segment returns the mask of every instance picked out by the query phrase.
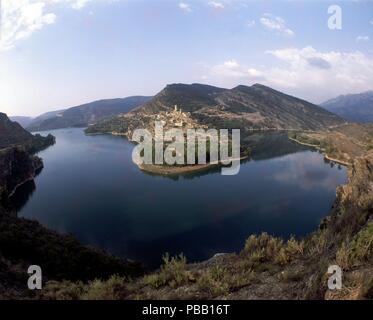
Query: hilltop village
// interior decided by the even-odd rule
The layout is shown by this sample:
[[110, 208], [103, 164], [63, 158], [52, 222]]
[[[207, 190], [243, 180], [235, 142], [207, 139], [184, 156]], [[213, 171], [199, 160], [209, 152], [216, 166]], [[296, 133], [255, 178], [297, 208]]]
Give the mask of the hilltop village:
[[177, 128], [185, 130], [192, 129], [207, 129], [207, 125], [202, 125], [196, 121], [192, 118], [190, 112], [183, 112], [182, 109], [175, 105], [173, 111], [161, 111], [153, 116], [155, 121], [160, 121], [163, 126], [164, 130], [172, 129], [173, 128]]

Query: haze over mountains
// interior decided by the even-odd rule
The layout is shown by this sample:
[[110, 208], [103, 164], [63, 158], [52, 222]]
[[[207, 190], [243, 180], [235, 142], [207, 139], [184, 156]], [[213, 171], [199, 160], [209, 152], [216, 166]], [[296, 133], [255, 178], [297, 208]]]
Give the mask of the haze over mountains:
[[22, 126], [24, 128], [25, 128], [30, 125], [33, 121], [34, 119], [33, 117], [21, 116], [10, 116], [9, 119], [16, 122]]
[[39, 149], [43, 148], [44, 145], [49, 145], [54, 143], [54, 137], [50, 135], [43, 137], [39, 135], [33, 135], [22, 127], [19, 123], [12, 121], [8, 118], [6, 114], [0, 112], [0, 148], [6, 148], [14, 146], [21, 146], [25, 147], [30, 150]]
[[327, 101], [321, 104], [321, 106], [330, 111], [337, 114], [346, 119], [352, 121], [364, 123], [373, 122], [373, 91], [363, 92], [365, 93], [356, 94], [342, 95], [333, 99]]
[[[54, 111], [46, 113], [34, 119], [24, 127], [31, 131], [37, 131], [50, 130], [71, 127], [85, 127], [102, 119], [111, 117], [119, 114], [128, 112], [134, 108], [150, 100], [151, 97], [139, 96], [133, 96], [124, 98], [100, 100], [63, 110]], [[17, 116], [12, 118], [17, 120]]]
[[172, 84], [165, 88], [148, 102], [125, 115], [120, 115], [108, 120], [101, 121], [87, 129], [87, 133], [106, 132], [128, 133], [137, 127], [145, 127], [153, 123], [158, 113], [173, 110], [176, 105], [184, 111], [189, 113], [193, 120], [210, 127], [219, 128], [235, 128], [264, 130], [279, 129], [316, 130], [343, 124], [344, 120], [338, 116], [320, 107], [306, 101], [293, 97], [259, 84], [248, 87], [241, 85], [231, 89], [220, 88], [212, 86], [199, 84]]

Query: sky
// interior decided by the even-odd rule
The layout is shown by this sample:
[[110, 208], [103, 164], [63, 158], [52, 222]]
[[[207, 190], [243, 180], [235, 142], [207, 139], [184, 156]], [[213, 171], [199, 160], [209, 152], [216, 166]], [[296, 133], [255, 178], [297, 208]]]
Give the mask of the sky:
[[[36, 116], [48, 111], [63, 109], [99, 99], [124, 97], [134, 95], [154, 95], [170, 83], [202, 83], [231, 88], [240, 84], [249, 85], [260, 83], [318, 104], [339, 95], [373, 90], [373, 1], [353, 0], [338, 1], [314, 0], [305, 1], [289, 0], [259, 1], [247, 0], [72, 0], [1, 0], [0, 40], [0, 111], [11, 115]], [[333, 10], [328, 13], [329, 6], [336, 6], [341, 10], [340, 15]]]

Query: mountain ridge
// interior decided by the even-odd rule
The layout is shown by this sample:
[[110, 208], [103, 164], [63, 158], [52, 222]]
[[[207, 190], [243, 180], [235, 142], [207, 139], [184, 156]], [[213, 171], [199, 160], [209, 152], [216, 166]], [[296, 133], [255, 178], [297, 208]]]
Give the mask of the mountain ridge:
[[345, 123], [342, 118], [318, 106], [306, 101], [280, 92], [260, 84], [249, 86], [240, 85], [230, 89], [223, 88], [202, 84], [186, 84], [176, 83], [168, 85], [157, 94], [149, 101], [131, 111], [125, 115], [120, 115], [108, 120], [100, 121], [87, 129], [86, 133], [113, 132], [123, 134], [127, 134], [136, 127], [143, 125], [148, 126], [151, 121], [155, 120], [156, 115], [163, 112], [171, 112], [176, 105], [191, 116], [192, 120], [204, 125], [215, 128], [238, 128], [246, 130], [318, 130]]
[[339, 115], [344, 118], [348, 120], [362, 123], [366, 123], [373, 122], [373, 91], [371, 90], [356, 94], [339, 95], [341, 96], [330, 99], [322, 103], [321, 106], [326, 109]]
[[146, 96], [130, 96], [125, 98], [102, 99], [61, 110], [46, 113], [34, 119], [34, 121], [26, 127], [30, 131], [40, 131], [58, 129], [69, 127], [84, 127], [103, 119], [107, 118], [131, 111], [134, 108], [148, 101], [152, 97]]
[[18, 123], [24, 128], [31, 124], [34, 119], [33, 117], [23, 116], [10, 116], [9, 119]]

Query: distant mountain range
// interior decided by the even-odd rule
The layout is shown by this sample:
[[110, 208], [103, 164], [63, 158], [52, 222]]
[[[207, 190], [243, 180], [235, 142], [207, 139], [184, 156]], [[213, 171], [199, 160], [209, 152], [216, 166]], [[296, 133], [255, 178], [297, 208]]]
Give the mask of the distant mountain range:
[[356, 94], [342, 95], [336, 98], [327, 101], [321, 104], [321, 106], [330, 111], [334, 113], [339, 115], [344, 118], [351, 121], [364, 123], [373, 122], [373, 91], [369, 91], [364, 93]]
[[112, 117], [122, 113], [126, 113], [150, 100], [152, 97], [140, 96], [132, 96], [127, 98], [109, 99], [96, 101], [78, 106], [63, 110], [49, 112], [35, 118], [21, 117], [12, 117], [12, 120], [19, 122], [23, 127], [30, 131], [37, 131], [50, 130], [71, 127], [84, 127], [103, 119]]
[[14, 121], [18, 123], [24, 128], [31, 124], [34, 119], [35, 118], [23, 116], [12, 116], [11, 115], [10, 120]]
[[235, 128], [264, 130], [279, 129], [316, 130], [338, 125], [345, 122], [342, 118], [320, 107], [306, 101], [293, 97], [259, 84], [248, 87], [241, 85], [231, 89], [227, 89], [199, 84], [172, 84], [165, 88], [148, 102], [125, 115], [121, 115], [108, 120], [101, 121], [87, 129], [88, 133], [108, 132], [127, 133], [137, 127], [143, 127], [154, 122], [156, 116], [159, 112], [172, 111], [175, 104], [184, 111], [189, 112], [193, 121], [215, 128]]

